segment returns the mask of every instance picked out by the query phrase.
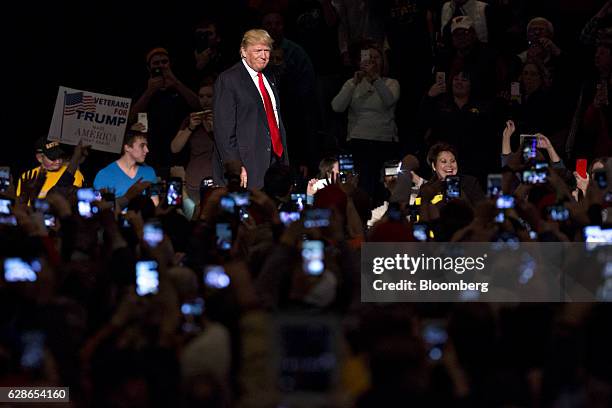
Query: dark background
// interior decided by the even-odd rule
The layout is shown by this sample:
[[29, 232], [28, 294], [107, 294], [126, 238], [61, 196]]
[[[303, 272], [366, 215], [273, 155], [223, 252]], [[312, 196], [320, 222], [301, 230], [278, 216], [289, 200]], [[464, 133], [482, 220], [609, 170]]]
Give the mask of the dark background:
[[[225, 44], [235, 44], [237, 54], [241, 33], [257, 25], [259, 10], [247, 10], [247, 0], [206, 0], [194, 2], [181, 2], [107, 1], [94, 1], [16, 2], [4, 5], [4, 23], [1, 27], [3, 40], [3, 83], [7, 88], [2, 118], [3, 128], [0, 165], [10, 165], [14, 178], [24, 170], [37, 165], [34, 155], [34, 141], [48, 132], [59, 85], [90, 91], [134, 98], [144, 89], [148, 75], [145, 64], [145, 54], [151, 47], [162, 46], [169, 50], [175, 75], [189, 86], [195, 85], [192, 30], [195, 23], [205, 16], [216, 16], [220, 23]], [[563, 50], [570, 50], [576, 46], [578, 34], [585, 23], [601, 6], [606, 0], [511, 0], [529, 9], [528, 15], [543, 15], [555, 24], [555, 36]], [[82, 168], [87, 181], [91, 181], [96, 169], [115, 159], [116, 155], [94, 152]], [[580, 67], [589, 63], [583, 58], [575, 58], [572, 62], [580, 73]], [[436, 9], [445, 0], [430, 0]], [[301, 0], [287, 0], [291, 4]], [[286, 30], [290, 31], [290, 24], [286, 23]]]
[[[35, 3], [25, 2], [10, 5], [11, 11], [4, 13], [6, 24], [2, 29], [6, 45], [4, 62], [4, 82], [9, 88], [3, 116], [3, 146], [0, 150], [0, 164], [11, 166], [13, 177], [17, 177], [24, 170], [37, 165], [34, 155], [34, 141], [48, 133], [59, 85], [95, 92], [134, 98], [145, 87], [148, 76], [145, 63], [146, 52], [154, 46], [163, 46], [169, 50], [175, 76], [189, 85], [195, 74], [192, 41], [192, 29], [195, 23], [206, 15], [214, 14], [222, 17], [228, 32], [241, 32], [241, 28], [247, 24], [245, 2], [239, 0], [161, 3], [135, 1], [98, 1]], [[115, 160], [116, 156], [94, 151], [84, 167], [86, 180], [92, 181], [93, 164]], [[228, 33], [227, 40], [232, 40]]]

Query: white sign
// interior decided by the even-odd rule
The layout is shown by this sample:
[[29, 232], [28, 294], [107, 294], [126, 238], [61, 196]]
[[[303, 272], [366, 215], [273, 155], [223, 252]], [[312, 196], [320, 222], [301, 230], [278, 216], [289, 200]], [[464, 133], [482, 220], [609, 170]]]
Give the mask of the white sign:
[[120, 153], [126, 128], [131, 103], [131, 99], [83, 91], [60, 86], [58, 92], [53, 116], [47, 139], [71, 145], [77, 145], [81, 139], [84, 145], [91, 145], [92, 149], [108, 152]]

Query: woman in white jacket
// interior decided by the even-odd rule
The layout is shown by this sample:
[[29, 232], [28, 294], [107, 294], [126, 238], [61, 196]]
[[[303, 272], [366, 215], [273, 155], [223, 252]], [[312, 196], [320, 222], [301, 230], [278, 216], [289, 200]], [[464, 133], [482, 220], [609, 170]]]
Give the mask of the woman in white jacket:
[[394, 79], [383, 77], [384, 67], [384, 58], [381, 50], [374, 45], [366, 45], [361, 51], [361, 58], [360, 69], [356, 71], [353, 77], [346, 82], [338, 94], [332, 101], [332, 107], [335, 112], [343, 112], [348, 109], [348, 118], [347, 139], [358, 171], [360, 175], [360, 186], [372, 195], [380, 188], [379, 172], [382, 165], [386, 160], [399, 158], [397, 127], [395, 121], [395, 109], [400, 93], [400, 86], [398, 81]]

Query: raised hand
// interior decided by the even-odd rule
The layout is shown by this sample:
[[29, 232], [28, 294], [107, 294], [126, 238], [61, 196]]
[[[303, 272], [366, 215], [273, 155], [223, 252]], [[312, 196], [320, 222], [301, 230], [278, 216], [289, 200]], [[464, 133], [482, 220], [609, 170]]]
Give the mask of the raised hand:
[[157, 77], [152, 77], [148, 80], [147, 91], [151, 94], [155, 93], [165, 88], [164, 81], [164, 77], [162, 76], [155, 76]]
[[32, 174], [35, 172], [30, 172], [24, 175], [20, 180], [21, 184], [20, 198], [19, 199], [21, 203], [27, 204], [39, 196], [41, 190], [46, 180], [46, 171], [42, 166], [37, 174]]
[[433, 98], [436, 97], [441, 94], [446, 92], [446, 84], [442, 82], [435, 82], [431, 87], [428, 92], [428, 96]]
[[514, 122], [512, 120], [508, 120], [506, 123], [506, 126], [503, 132], [503, 138], [505, 139], [509, 139], [515, 131], [516, 130]]

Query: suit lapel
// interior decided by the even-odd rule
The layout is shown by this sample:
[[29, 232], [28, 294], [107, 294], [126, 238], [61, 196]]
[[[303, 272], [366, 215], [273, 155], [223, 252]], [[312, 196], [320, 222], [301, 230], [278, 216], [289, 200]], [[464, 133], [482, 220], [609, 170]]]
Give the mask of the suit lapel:
[[263, 120], [267, 127], [267, 119], [265, 110], [263, 102], [261, 95], [249, 73], [244, 65], [241, 60], [239, 63], [241, 66], [242, 79], [244, 83], [244, 87], [249, 95], [256, 101], [260, 113], [259, 117]]

